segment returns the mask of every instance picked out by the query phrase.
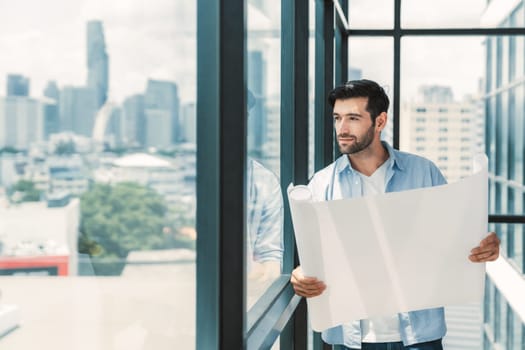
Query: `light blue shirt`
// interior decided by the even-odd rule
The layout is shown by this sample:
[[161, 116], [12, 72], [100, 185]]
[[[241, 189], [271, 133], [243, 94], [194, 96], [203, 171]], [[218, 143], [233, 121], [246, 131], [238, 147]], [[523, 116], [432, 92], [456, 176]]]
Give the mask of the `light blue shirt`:
[[261, 164], [253, 159], [249, 159], [247, 166], [247, 218], [248, 242], [247, 246], [248, 252], [248, 269], [251, 265], [251, 261], [259, 262], [270, 261], [278, 261], [282, 263], [283, 251], [283, 233], [282, 229], [283, 219], [283, 202], [280, 184], [276, 175]]
[[[436, 166], [430, 161], [425, 158], [395, 150], [388, 143], [382, 142], [389, 154], [385, 184], [386, 192], [396, 192], [425, 187], [436, 186], [446, 184], [446, 180]], [[347, 155], [342, 155], [333, 163], [316, 173], [308, 185], [313, 194], [315, 200], [327, 200], [360, 197], [364, 194], [360, 176], [352, 167]], [[443, 307], [397, 314], [399, 316], [401, 338], [405, 346], [443, 338], [446, 332], [446, 327]], [[361, 335], [360, 322], [357, 320], [353, 322], [325, 330], [322, 335], [325, 342], [332, 344], [343, 344], [348, 347], [355, 348], [361, 348]], [[424, 285], [422, 289], [424, 293]]]

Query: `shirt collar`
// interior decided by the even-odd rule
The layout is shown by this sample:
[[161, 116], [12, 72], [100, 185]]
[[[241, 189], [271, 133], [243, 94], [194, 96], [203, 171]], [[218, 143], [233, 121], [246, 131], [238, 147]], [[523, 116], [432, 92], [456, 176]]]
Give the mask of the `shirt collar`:
[[[401, 157], [399, 157], [399, 151], [393, 149], [386, 141], [382, 141], [383, 146], [384, 146], [389, 154], [389, 159], [386, 161], [390, 163], [388, 166], [389, 169], [395, 167], [400, 170], [404, 170], [404, 165]], [[343, 154], [336, 160], [335, 169], [337, 173], [341, 173], [347, 169], [353, 172], [355, 171], [352, 166], [347, 155]]]

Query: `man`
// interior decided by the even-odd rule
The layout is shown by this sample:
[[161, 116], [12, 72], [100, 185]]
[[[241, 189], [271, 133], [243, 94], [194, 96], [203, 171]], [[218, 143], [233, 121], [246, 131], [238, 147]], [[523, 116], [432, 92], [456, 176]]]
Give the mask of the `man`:
[[[351, 198], [387, 192], [394, 192], [445, 184], [446, 180], [436, 166], [430, 161], [424, 158], [395, 150], [388, 144], [380, 140], [380, 134], [386, 125], [389, 100], [382, 87], [370, 80], [355, 80], [336, 88], [329, 94], [329, 102], [333, 109], [334, 126], [340, 150], [342, 154], [334, 163], [316, 173], [308, 185], [316, 200], [330, 200], [344, 198]], [[326, 342], [334, 344], [344, 344], [346, 349], [381, 350], [393, 349], [432, 350], [442, 349], [442, 339], [446, 332], [446, 328], [443, 308], [434, 308], [357, 321], [323, 331], [323, 338]], [[314, 277], [305, 277], [299, 265], [293, 272], [291, 279], [296, 294], [306, 297], [314, 297], [320, 295], [327, 287]], [[474, 262], [494, 261], [499, 255], [499, 240], [495, 233], [490, 233], [476, 248], [472, 249], [469, 259]]]

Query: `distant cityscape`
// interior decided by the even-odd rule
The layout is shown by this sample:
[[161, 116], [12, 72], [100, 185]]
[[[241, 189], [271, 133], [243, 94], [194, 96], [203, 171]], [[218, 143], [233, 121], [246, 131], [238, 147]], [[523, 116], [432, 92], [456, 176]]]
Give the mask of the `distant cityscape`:
[[119, 107], [108, 99], [110, 57], [105, 41], [103, 23], [95, 20], [87, 22], [87, 80], [84, 86], [64, 86], [60, 89], [58, 81], [49, 81], [43, 93], [44, 99], [30, 98], [30, 78], [20, 74], [8, 74], [7, 79], [7, 96], [0, 98], [0, 147], [13, 147], [20, 150], [26, 150], [35, 144], [49, 140], [51, 135], [63, 132], [67, 132], [94, 139], [111, 147], [136, 147], [166, 149], [183, 142], [195, 143], [195, 103], [189, 103], [181, 106], [176, 82], [148, 79], [144, 93], [127, 97]]
[[[77, 255], [80, 221], [80, 204], [77, 198], [88, 191], [94, 183], [115, 184], [125, 182], [134, 182], [151, 188], [161, 195], [171, 210], [176, 210], [180, 223], [174, 222], [184, 233], [189, 231], [184, 226], [195, 219], [195, 103], [180, 104], [177, 84], [171, 81], [148, 79], [144, 93], [127, 97], [120, 106], [108, 98], [110, 50], [106, 46], [103, 21], [94, 20], [87, 22], [87, 79], [85, 85], [59, 87], [60, 82], [49, 81], [43, 92], [43, 98], [33, 98], [30, 93], [31, 79], [21, 73], [7, 74], [7, 96], [0, 96], [0, 238], [0, 256], [60, 255], [69, 260], [68, 274], [77, 274]], [[39, 231], [26, 225], [28, 216], [35, 218]], [[65, 270], [57, 270], [50, 274], [62, 274]], [[30, 190], [20, 192], [24, 186]]]

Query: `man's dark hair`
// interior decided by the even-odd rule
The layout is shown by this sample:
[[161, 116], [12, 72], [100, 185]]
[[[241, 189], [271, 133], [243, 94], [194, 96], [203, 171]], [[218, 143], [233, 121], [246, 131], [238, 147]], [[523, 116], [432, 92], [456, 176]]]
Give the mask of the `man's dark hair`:
[[368, 101], [366, 110], [370, 113], [373, 124], [377, 116], [383, 112], [387, 112], [389, 105], [389, 99], [384, 90], [380, 85], [373, 81], [365, 79], [353, 80], [335, 88], [335, 89], [331, 91], [328, 97], [328, 101], [332, 108], [334, 107], [336, 100], [344, 100], [357, 97], [364, 97], [368, 98]]

